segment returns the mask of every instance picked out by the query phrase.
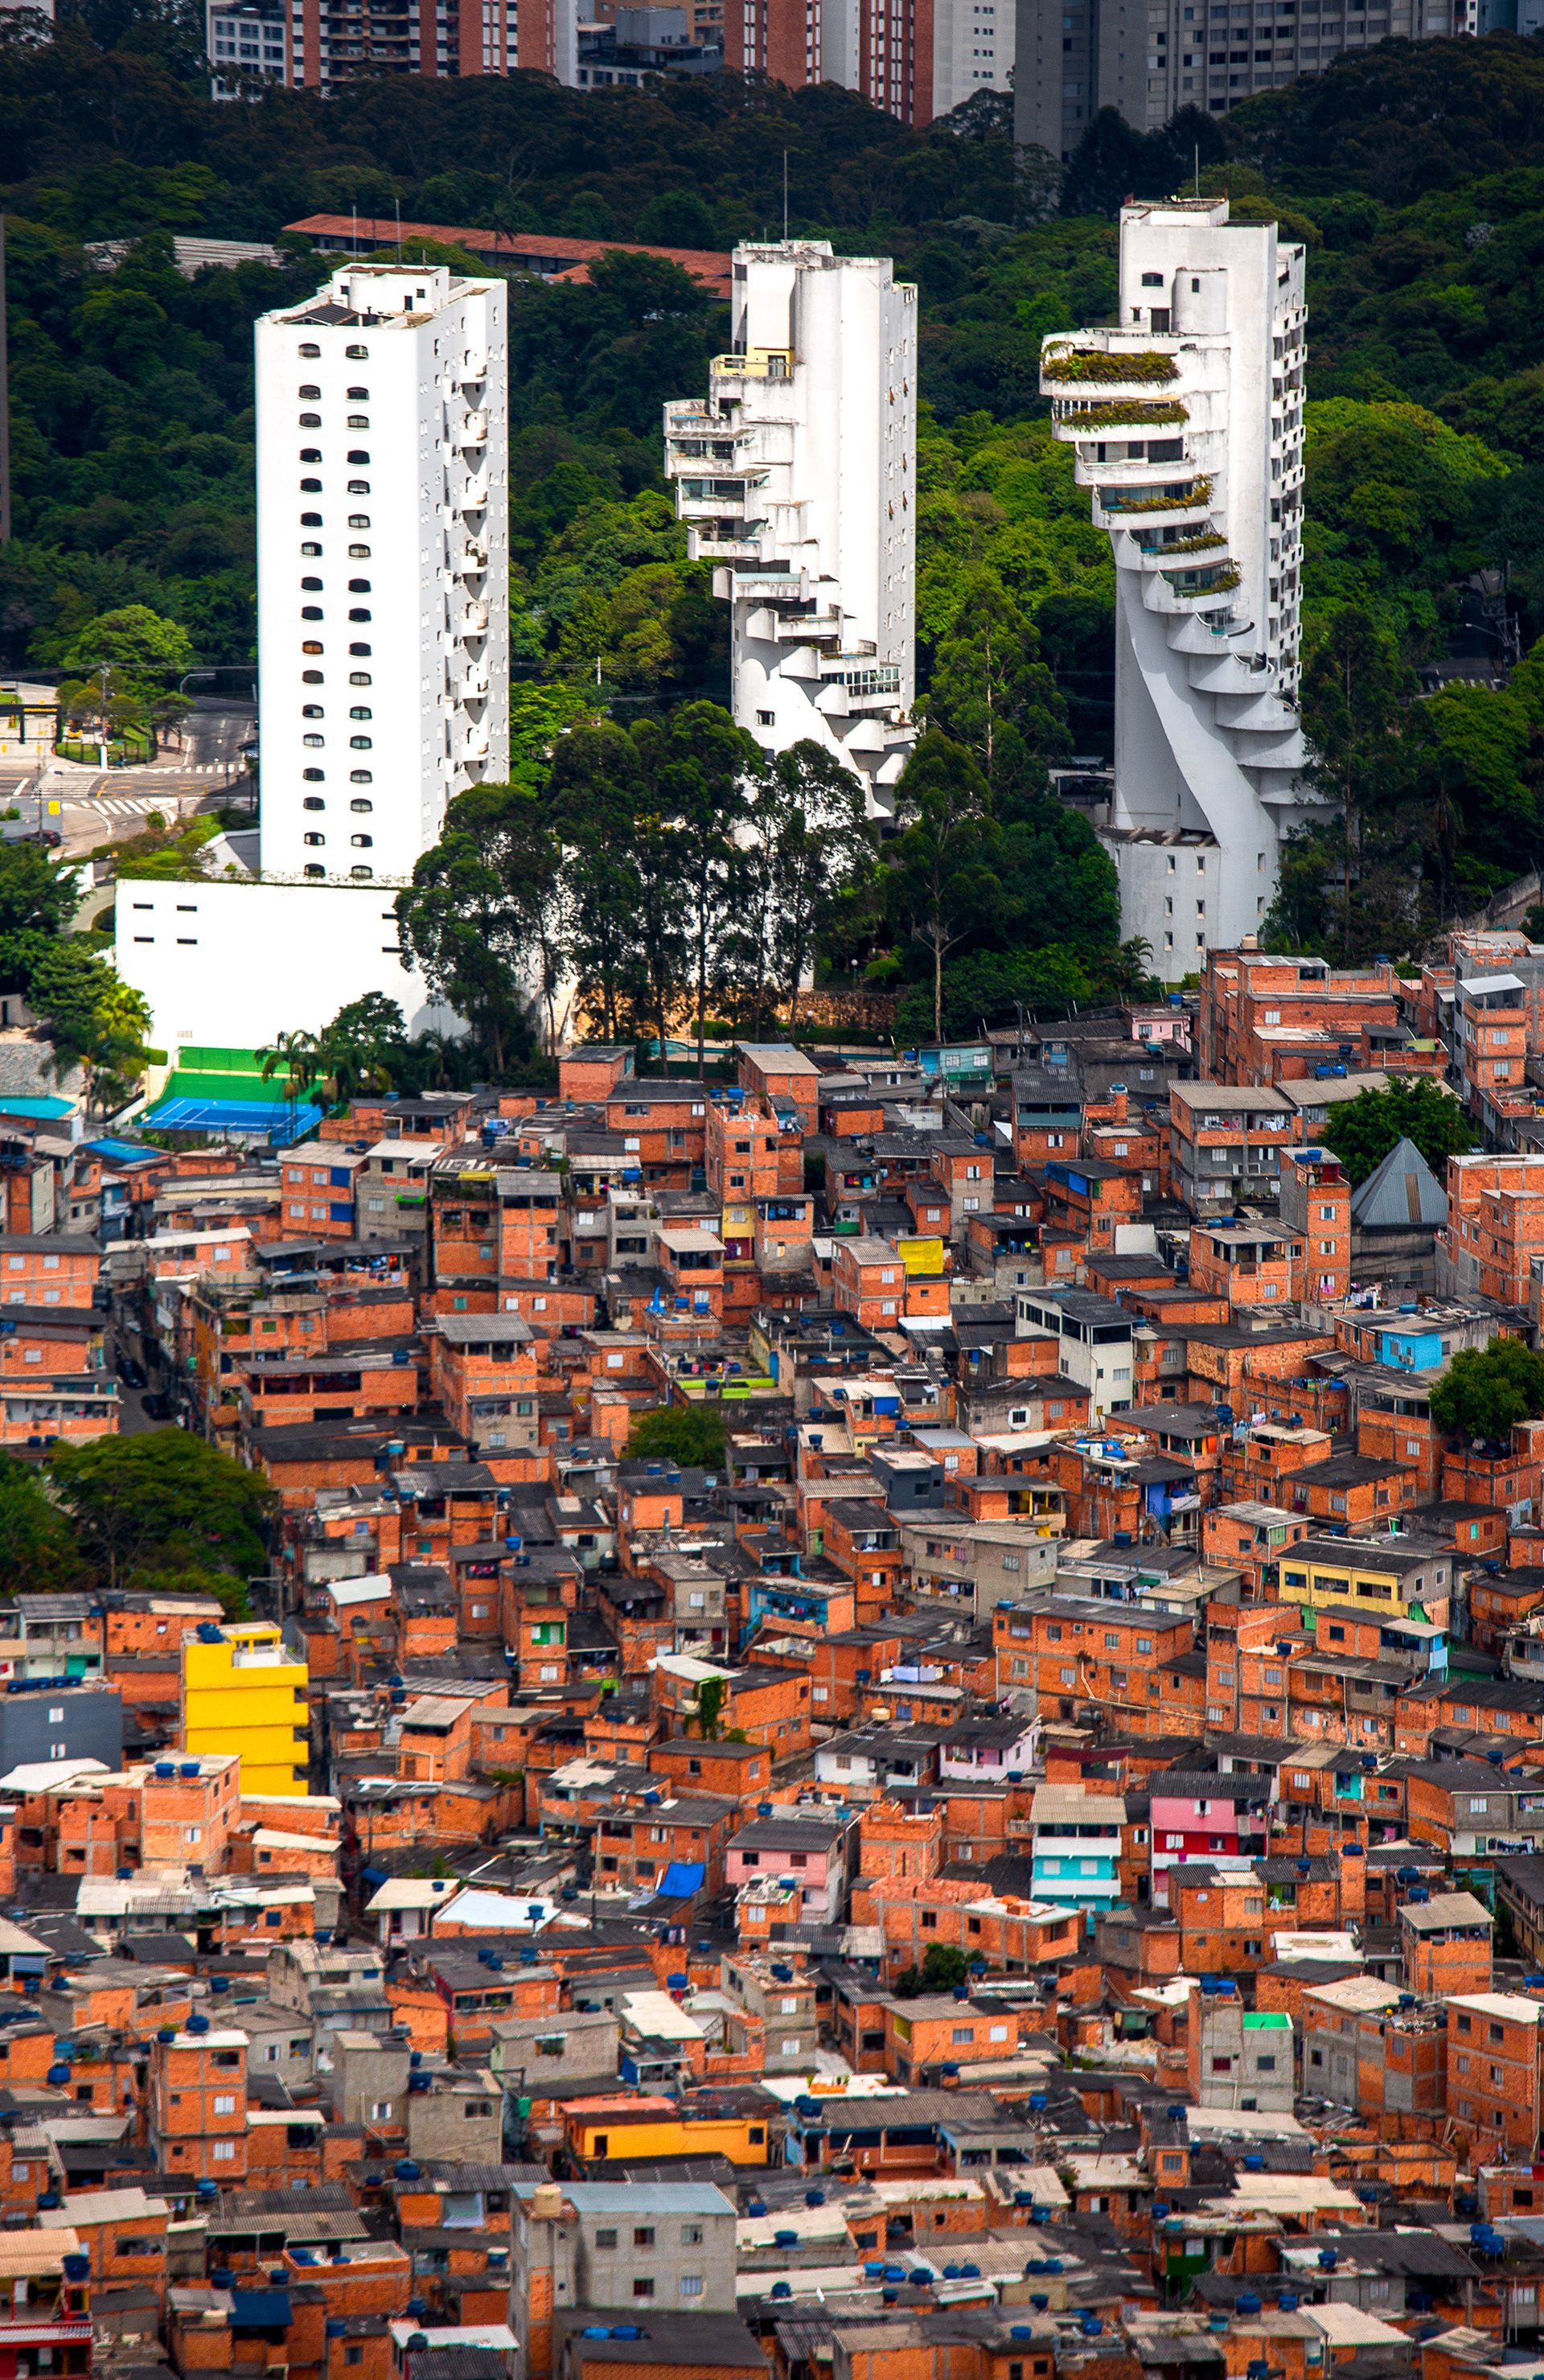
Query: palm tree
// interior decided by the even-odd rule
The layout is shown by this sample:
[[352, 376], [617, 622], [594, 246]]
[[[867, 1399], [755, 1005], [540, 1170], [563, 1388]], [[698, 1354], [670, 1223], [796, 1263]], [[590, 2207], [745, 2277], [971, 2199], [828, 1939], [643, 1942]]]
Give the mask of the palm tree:
[[327, 1029], [316, 1042], [314, 1053], [318, 1075], [331, 1105], [346, 1105], [359, 1091], [390, 1089], [390, 1077], [383, 1065], [361, 1042], [347, 1034]]
[[265, 1083], [283, 1071], [285, 1077], [283, 1095], [290, 1109], [289, 1139], [295, 1138], [297, 1107], [303, 1093], [310, 1088], [320, 1071], [318, 1037], [303, 1029], [278, 1034], [274, 1044], [253, 1052], [254, 1058], [261, 1062], [261, 1075]]

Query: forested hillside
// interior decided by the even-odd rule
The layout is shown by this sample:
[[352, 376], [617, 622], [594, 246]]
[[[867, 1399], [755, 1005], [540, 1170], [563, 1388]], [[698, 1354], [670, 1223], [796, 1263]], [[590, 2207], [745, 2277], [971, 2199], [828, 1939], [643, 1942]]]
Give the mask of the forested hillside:
[[[261, 311], [313, 287], [325, 266], [293, 238], [280, 270], [249, 264], [185, 281], [171, 267], [176, 231], [277, 240], [284, 224], [320, 208], [721, 248], [781, 222], [785, 156], [792, 225], [853, 252], [889, 252], [923, 296], [918, 681], [930, 718], [967, 750], [977, 745], [990, 624], [994, 710], [1015, 735], [1013, 801], [1047, 833], [1046, 759], [1110, 749], [1111, 566], [1036, 391], [1039, 335], [1109, 313], [1115, 295], [1113, 213], [1122, 195], [1173, 188], [1199, 145], [1203, 183], [1308, 243], [1311, 317], [1306, 696], [1333, 791], [1352, 771], [1359, 900], [1349, 921], [1321, 893], [1344, 865], [1339, 820], [1289, 868], [1274, 929], [1332, 949], [1407, 944], [1441, 907], [1470, 903], [1532, 863], [1544, 742], [1544, 669], [1521, 669], [1504, 694], [1462, 690], [1418, 701], [1417, 665], [1447, 650], [1478, 568], [1502, 570], [1523, 653], [1544, 630], [1544, 45], [1498, 34], [1482, 42], [1387, 43], [1324, 77], [1144, 140], [1104, 116], [1064, 176], [1038, 152], [1015, 152], [1004, 103], [986, 98], [916, 134], [834, 89], [795, 94], [723, 80], [582, 96], [532, 81], [360, 82], [328, 102], [268, 90], [243, 105], [211, 104], [181, 17], [122, 0], [93, 0], [48, 43], [6, 35], [0, 49], [0, 155], [6, 159], [17, 540], [0, 555], [0, 662], [67, 673], [103, 614], [138, 604], [183, 626], [201, 662], [248, 659], [254, 637], [250, 323]], [[723, 615], [685, 548], [657, 468], [660, 401], [697, 387], [723, 333], [723, 310], [669, 265], [615, 254], [581, 287], [512, 285], [514, 655], [523, 680], [602, 686], [634, 718], [725, 692]], [[1080, 982], [1112, 981], [1121, 971], [1109, 900], [984, 929], [955, 953], [960, 1014], [1036, 986], [1027, 944], [1059, 944]], [[87, 242], [132, 241], [115, 270], [87, 257]], [[887, 937], [873, 919], [849, 947], [869, 961]]]

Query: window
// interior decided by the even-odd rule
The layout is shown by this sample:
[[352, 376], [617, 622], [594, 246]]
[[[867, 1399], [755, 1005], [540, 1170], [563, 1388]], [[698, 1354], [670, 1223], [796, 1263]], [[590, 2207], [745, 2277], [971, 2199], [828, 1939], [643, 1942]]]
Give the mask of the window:
[[693, 2299], [702, 2295], [704, 2287], [703, 2276], [699, 2275], [682, 2275], [680, 2281], [680, 2294], [683, 2299]]
[[617, 2245], [618, 2234], [614, 2228], [597, 2228], [594, 2239], [594, 2243], [597, 2250], [614, 2250]]
[[633, 2240], [634, 2247], [651, 2247], [655, 2242], [655, 2232], [653, 2227], [635, 2227]]
[[650, 2299], [654, 2296], [655, 2286], [653, 2278], [635, 2278], [632, 2287], [632, 2293], [635, 2300], [644, 2300]]
[[701, 2244], [704, 2237], [703, 2227], [699, 2224], [688, 2224], [682, 2225], [681, 2233], [681, 2244], [686, 2245]]

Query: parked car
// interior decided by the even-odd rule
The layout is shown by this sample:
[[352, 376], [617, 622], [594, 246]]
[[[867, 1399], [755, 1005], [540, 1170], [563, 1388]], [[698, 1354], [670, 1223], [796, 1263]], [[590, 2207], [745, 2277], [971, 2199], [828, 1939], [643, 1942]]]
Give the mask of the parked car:
[[151, 1391], [141, 1397], [142, 1409], [148, 1418], [164, 1422], [170, 1421], [173, 1417], [171, 1399], [162, 1391]]
[[118, 1359], [117, 1368], [120, 1378], [135, 1390], [144, 1390], [148, 1384], [148, 1377], [142, 1365], [127, 1353], [121, 1353]]

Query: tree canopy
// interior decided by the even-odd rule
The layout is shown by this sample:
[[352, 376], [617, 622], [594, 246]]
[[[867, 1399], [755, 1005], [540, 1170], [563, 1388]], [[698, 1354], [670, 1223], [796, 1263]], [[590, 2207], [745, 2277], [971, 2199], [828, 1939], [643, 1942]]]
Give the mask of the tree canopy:
[[1320, 1137], [1343, 1162], [1353, 1185], [1359, 1185], [1403, 1138], [1409, 1138], [1443, 1185], [1447, 1159], [1473, 1148], [1479, 1136], [1458, 1101], [1430, 1079], [1417, 1078], [1404, 1082], [1392, 1079], [1385, 1090], [1363, 1089], [1355, 1099], [1331, 1108]]
[[684, 1407], [672, 1405], [649, 1409], [638, 1416], [631, 1427], [627, 1447], [629, 1457], [721, 1470], [725, 1462], [726, 1441], [724, 1419], [719, 1407], [692, 1403]]
[[1495, 1338], [1483, 1349], [1465, 1349], [1454, 1356], [1447, 1372], [1432, 1387], [1429, 1399], [1432, 1419], [1440, 1429], [1491, 1445], [1507, 1445], [1514, 1424], [1544, 1415], [1544, 1353], [1531, 1349], [1519, 1338]]

